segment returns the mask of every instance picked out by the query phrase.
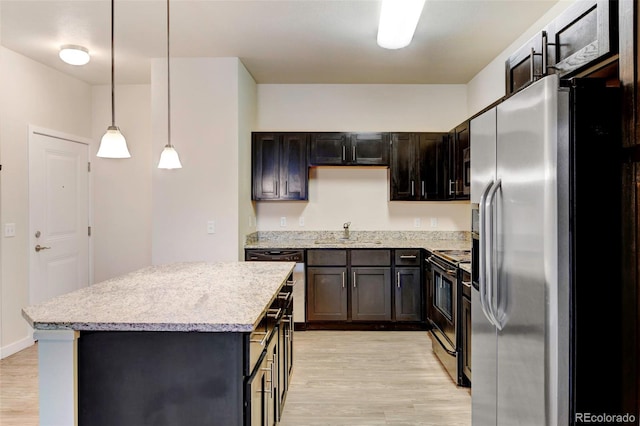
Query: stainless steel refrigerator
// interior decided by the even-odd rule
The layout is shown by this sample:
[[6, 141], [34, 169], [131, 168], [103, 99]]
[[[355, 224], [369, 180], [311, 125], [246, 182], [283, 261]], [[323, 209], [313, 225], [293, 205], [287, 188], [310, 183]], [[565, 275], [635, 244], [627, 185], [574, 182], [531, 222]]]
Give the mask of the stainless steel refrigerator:
[[[472, 426], [573, 425], [584, 410], [621, 410], [614, 401], [620, 396], [622, 371], [609, 365], [619, 356], [618, 341], [603, 342], [608, 327], [619, 325], [619, 318], [609, 325], [589, 323], [589, 311], [601, 301], [618, 305], [615, 278], [606, 284], [615, 290], [610, 294], [599, 296], [597, 287], [578, 280], [597, 276], [594, 269], [585, 272], [584, 265], [595, 259], [579, 241], [588, 244], [585, 215], [595, 199], [587, 200], [588, 189], [579, 176], [615, 173], [615, 155], [605, 154], [598, 160], [597, 142], [603, 152], [616, 152], [605, 147], [604, 143], [615, 143], [615, 98], [602, 83], [562, 87], [557, 76], [550, 74], [471, 120], [470, 126], [471, 154], [471, 202], [478, 241], [474, 243], [472, 309]], [[583, 158], [584, 164], [610, 161], [611, 168], [590, 170], [578, 166], [578, 158]], [[602, 209], [604, 221], [619, 220], [614, 206]], [[615, 177], [603, 178], [614, 185], [603, 198], [616, 202]], [[590, 393], [599, 393], [605, 405], [595, 406]], [[606, 261], [615, 263], [615, 238]], [[586, 100], [584, 108], [577, 107], [582, 98]], [[597, 317], [606, 308], [591, 313]], [[594, 353], [587, 354], [590, 343]], [[603, 247], [590, 247], [594, 252]]]

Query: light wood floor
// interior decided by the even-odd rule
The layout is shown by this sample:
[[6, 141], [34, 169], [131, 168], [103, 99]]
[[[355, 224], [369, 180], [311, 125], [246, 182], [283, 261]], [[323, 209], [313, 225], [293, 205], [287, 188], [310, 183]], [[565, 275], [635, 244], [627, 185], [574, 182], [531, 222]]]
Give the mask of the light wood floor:
[[[467, 426], [471, 424], [471, 402], [469, 389], [456, 387], [431, 351], [431, 344], [426, 332], [395, 332], [308, 331], [295, 333], [294, 371], [280, 426], [357, 426], [400, 425]], [[0, 426], [38, 426], [37, 345], [29, 348], [0, 361]]]

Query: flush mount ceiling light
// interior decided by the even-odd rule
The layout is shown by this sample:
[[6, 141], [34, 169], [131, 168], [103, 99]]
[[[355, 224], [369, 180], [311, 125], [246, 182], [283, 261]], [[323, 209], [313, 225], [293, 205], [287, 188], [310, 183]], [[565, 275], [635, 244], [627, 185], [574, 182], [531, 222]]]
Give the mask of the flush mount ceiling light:
[[76, 45], [64, 45], [60, 47], [59, 56], [61, 60], [68, 64], [73, 65], [79, 66], [87, 64], [90, 60], [90, 57], [88, 49], [82, 46]]
[[160, 160], [158, 166], [159, 169], [171, 169], [182, 168], [182, 166], [177, 152], [171, 143], [171, 124], [170, 101], [170, 45], [169, 43], [170, 39], [169, 34], [170, 27], [169, 0], [167, 0], [167, 99], [168, 103], [167, 107], [168, 117], [167, 115], [168, 137], [168, 142], [161, 154]]
[[383, 0], [381, 9], [377, 39], [378, 45], [384, 48], [391, 49], [397, 49], [405, 47], [410, 43], [412, 39], [425, 2], [425, 0]]
[[104, 158], [130, 158], [131, 156], [127, 147], [126, 141], [119, 129], [115, 124], [115, 106], [114, 59], [114, 0], [111, 0], [111, 100], [112, 124], [108, 128], [101, 141], [97, 156]]

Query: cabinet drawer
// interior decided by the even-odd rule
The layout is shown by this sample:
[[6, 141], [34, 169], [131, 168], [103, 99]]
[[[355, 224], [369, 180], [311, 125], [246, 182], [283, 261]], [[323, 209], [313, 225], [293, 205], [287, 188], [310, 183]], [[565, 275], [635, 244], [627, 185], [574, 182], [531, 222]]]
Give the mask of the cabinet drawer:
[[312, 250], [307, 250], [307, 264], [311, 266], [346, 266], [347, 262], [347, 251], [339, 249], [337, 250], [327, 249], [329, 250]]
[[418, 266], [421, 264], [420, 249], [395, 249], [395, 265]]
[[351, 266], [390, 266], [391, 260], [390, 250], [379, 250], [357, 249], [351, 249]]

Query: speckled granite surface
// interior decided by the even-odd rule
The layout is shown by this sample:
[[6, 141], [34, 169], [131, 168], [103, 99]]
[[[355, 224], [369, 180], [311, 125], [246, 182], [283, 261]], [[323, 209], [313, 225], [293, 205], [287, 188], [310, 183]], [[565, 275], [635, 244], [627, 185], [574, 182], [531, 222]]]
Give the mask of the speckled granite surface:
[[23, 308], [23, 317], [36, 329], [54, 329], [132, 331], [189, 331], [212, 332], [249, 332], [269, 306], [295, 265], [291, 262], [245, 262], [211, 263], [196, 262], [171, 264], [149, 267], [60, 296], [44, 303]]
[[423, 231], [419, 232], [403, 231], [351, 231], [348, 239], [343, 239], [343, 232], [319, 231], [259, 231], [248, 236], [245, 246], [246, 249], [287, 248], [298, 249], [321, 248], [421, 248], [429, 250], [471, 250], [470, 232], [461, 232]]

